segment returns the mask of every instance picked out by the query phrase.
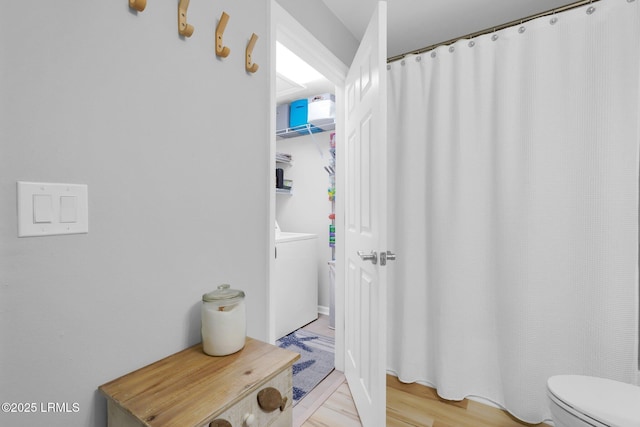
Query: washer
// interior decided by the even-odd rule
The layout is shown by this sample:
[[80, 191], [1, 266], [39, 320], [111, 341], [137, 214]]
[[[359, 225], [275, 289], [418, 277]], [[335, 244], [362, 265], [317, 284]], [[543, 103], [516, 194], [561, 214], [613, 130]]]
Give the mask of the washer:
[[317, 246], [317, 235], [304, 233], [276, 232], [275, 247], [275, 262], [273, 286], [275, 327], [276, 340], [311, 322], [318, 318], [318, 269]]

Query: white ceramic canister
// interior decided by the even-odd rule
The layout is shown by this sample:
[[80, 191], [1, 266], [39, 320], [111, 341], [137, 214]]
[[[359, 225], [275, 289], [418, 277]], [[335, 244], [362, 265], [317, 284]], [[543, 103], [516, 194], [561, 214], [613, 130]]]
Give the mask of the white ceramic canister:
[[245, 345], [246, 333], [246, 313], [244, 300], [245, 296], [244, 291], [231, 289], [229, 284], [219, 285], [217, 290], [204, 294], [201, 314], [202, 326], [201, 330], [203, 342], [203, 349], [206, 354], [213, 356], [222, 356], [234, 353], [242, 349]]

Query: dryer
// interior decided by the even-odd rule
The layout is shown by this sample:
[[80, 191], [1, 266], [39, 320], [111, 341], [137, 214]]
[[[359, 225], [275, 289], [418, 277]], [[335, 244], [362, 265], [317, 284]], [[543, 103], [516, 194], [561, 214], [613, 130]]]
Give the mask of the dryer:
[[318, 279], [317, 234], [282, 232], [276, 231], [275, 246], [275, 263], [272, 287], [276, 340], [311, 322], [318, 318]]

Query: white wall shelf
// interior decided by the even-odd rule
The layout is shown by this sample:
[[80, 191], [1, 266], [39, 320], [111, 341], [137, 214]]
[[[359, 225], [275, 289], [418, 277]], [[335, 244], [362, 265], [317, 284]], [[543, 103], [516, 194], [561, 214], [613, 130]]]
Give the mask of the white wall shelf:
[[311, 124], [307, 124], [298, 126], [291, 128], [276, 130], [276, 138], [278, 139], [293, 138], [307, 135], [311, 135], [315, 133], [319, 133], [325, 131], [331, 131], [335, 129], [335, 120], [333, 122], [317, 126]]

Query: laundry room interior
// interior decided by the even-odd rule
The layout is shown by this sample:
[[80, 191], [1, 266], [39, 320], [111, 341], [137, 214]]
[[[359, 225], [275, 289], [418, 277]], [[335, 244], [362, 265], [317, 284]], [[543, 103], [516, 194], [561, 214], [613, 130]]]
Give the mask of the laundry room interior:
[[[276, 42], [276, 153], [275, 164], [276, 172], [275, 204], [276, 252], [276, 288], [283, 290], [277, 283], [287, 280], [281, 275], [290, 276], [295, 283], [283, 297], [298, 292], [300, 296], [287, 311], [286, 321], [291, 325], [284, 327], [276, 319], [276, 335], [279, 337], [317, 318], [317, 313], [330, 316], [330, 327], [334, 327], [332, 288], [332, 272], [335, 268], [335, 146], [336, 142], [335, 121], [335, 85], [306, 63], [281, 43]], [[278, 255], [283, 256], [283, 245], [302, 240], [312, 240], [313, 243], [295, 251], [297, 257], [315, 259], [314, 265], [307, 269], [300, 268], [300, 260], [295, 262], [297, 273], [283, 272], [278, 263]], [[308, 309], [298, 320], [292, 319], [291, 313], [297, 310], [302, 300]]]

